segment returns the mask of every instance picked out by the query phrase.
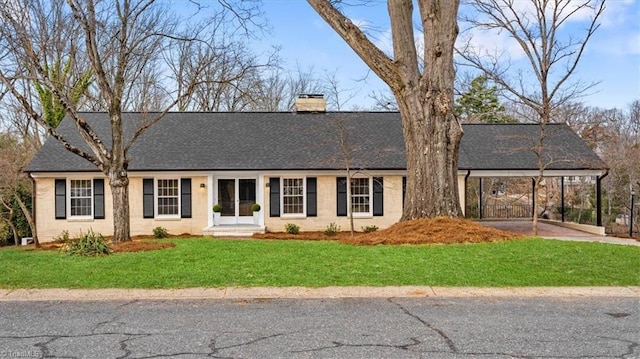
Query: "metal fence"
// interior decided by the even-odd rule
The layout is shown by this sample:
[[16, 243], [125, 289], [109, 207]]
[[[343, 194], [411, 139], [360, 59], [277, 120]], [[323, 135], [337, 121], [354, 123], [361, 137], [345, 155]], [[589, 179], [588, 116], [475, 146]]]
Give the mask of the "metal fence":
[[481, 217], [478, 211], [478, 205], [471, 205], [467, 207], [467, 217], [470, 218], [497, 219], [522, 219], [531, 218], [532, 214], [532, 209], [531, 205], [525, 204], [496, 204], [492, 205], [483, 205]]

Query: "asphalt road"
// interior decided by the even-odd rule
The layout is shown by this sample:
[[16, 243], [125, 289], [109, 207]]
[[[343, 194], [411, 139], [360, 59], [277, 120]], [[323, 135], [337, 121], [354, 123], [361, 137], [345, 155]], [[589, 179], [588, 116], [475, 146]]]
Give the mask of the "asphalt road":
[[585, 298], [487, 298], [378, 298], [296, 299], [125, 301], [48, 301], [0, 301], [0, 358], [27, 358], [44, 357], [67, 358], [196, 358], [203, 357], [226, 358], [640, 358], [640, 300], [636, 298], [589, 297]]

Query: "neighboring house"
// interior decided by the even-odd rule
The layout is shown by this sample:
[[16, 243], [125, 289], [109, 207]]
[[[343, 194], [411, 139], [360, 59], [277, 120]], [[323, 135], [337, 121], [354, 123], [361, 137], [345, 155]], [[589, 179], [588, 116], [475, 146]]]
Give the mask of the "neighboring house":
[[[406, 173], [404, 144], [399, 114], [386, 112], [324, 112], [322, 105], [306, 112], [302, 101], [297, 112], [262, 113], [169, 113], [137, 140], [128, 153], [129, 192], [132, 235], [149, 235], [155, 227], [161, 226], [174, 234], [244, 235], [264, 231], [283, 231], [286, 223], [297, 223], [303, 231], [324, 230], [331, 222], [347, 230], [349, 209], [353, 209], [357, 228], [373, 225], [384, 228], [398, 221], [402, 212]], [[34, 180], [35, 217], [41, 242], [50, 241], [65, 229], [72, 235], [91, 229], [109, 236], [113, 229], [112, 200], [107, 178], [89, 162], [67, 151], [54, 138], [49, 138], [26, 170]], [[463, 209], [467, 177], [536, 176], [536, 157], [522, 147], [540, 134], [538, 125], [469, 124], [463, 126], [465, 133], [461, 142], [458, 177], [459, 192]], [[550, 176], [605, 176], [606, 166], [573, 131], [564, 125], [548, 125], [547, 140], [555, 158], [572, 159], [553, 162], [545, 171]], [[107, 113], [83, 113], [83, 117], [104, 138], [109, 138], [109, 121]], [[58, 129], [70, 142], [86, 149], [72, 121], [66, 118]], [[125, 113], [125, 133], [131, 133], [149, 113]], [[212, 208], [215, 203], [223, 206], [220, 223], [215, 223]], [[262, 208], [255, 223], [250, 207], [257, 202]], [[346, 180], [346, 159], [355, 174], [351, 183]], [[353, 194], [350, 207], [347, 202], [348, 186]]]

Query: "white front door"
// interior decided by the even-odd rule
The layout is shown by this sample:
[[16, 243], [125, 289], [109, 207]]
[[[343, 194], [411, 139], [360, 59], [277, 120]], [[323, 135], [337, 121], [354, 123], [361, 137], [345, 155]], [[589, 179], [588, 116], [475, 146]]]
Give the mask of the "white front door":
[[253, 224], [253, 213], [251, 209], [252, 205], [256, 202], [256, 186], [257, 180], [254, 178], [217, 178], [217, 203], [222, 206], [221, 219], [221, 224]]

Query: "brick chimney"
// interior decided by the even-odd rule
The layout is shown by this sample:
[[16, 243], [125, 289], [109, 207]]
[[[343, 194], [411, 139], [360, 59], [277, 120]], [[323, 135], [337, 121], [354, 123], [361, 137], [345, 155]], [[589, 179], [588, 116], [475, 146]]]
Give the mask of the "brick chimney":
[[295, 106], [296, 112], [303, 113], [322, 113], [326, 112], [326, 101], [323, 94], [299, 94], [295, 102]]

